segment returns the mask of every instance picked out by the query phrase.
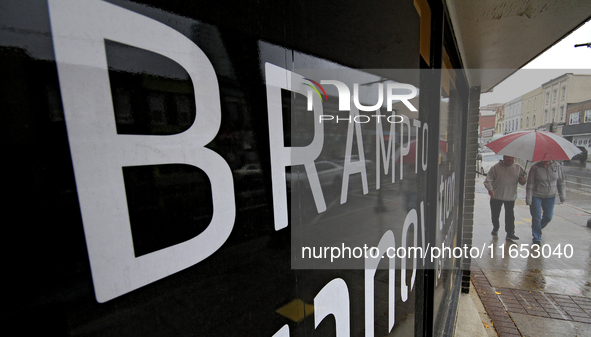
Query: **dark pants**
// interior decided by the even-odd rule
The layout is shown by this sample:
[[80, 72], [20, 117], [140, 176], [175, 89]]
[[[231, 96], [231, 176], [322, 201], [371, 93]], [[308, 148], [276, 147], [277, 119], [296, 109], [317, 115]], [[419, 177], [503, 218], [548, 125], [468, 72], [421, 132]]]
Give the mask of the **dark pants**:
[[507, 234], [514, 234], [515, 227], [514, 220], [515, 222], [514, 209], [515, 201], [506, 201], [491, 199], [490, 202], [491, 214], [494, 231], [499, 231], [499, 219], [502, 206], [504, 205], [505, 211], [505, 230]]

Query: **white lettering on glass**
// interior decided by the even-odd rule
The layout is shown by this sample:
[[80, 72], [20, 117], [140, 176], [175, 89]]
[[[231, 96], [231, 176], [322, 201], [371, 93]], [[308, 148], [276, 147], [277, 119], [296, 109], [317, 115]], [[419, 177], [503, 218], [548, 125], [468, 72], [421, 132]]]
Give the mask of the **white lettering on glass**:
[[337, 278], [331, 281], [323, 287], [314, 299], [314, 314], [315, 328], [317, 328], [324, 318], [331, 314], [334, 316], [336, 327], [336, 337], [350, 337], [350, 308], [348, 287], [343, 279]]
[[[182, 34], [163, 24], [147, 17], [102, 1], [77, 1], [49, 0], [51, 28], [69, 141], [96, 297], [98, 302], [107, 301], [189, 267], [207, 258], [222, 246], [232, 230], [236, 212], [233, 195], [234, 189], [231, 170], [221, 156], [205, 147], [216, 135], [220, 127], [221, 113], [218, 84], [214, 68], [200, 48]], [[195, 123], [181, 134], [162, 136], [117, 134], [105, 50], [105, 39], [114, 41], [157, 53], [175, 61], [187, 71], [193, 84], [197, 114]], [[207, 174], [211, 184], [213, 208], [212, 220], [204, 232], [189, 240], [139, 257], [135, 256], [122, 171], [122, 167], [174, 163], [190, 165], [200, 168]]]
[[300, 75], [266, 62], [265, 67], [269, 129], [272, 183], [275, 229], [279, 230], [288, 226], [288, 212], [286, 178], [285, 169], [290, 166], [299, 165], [304, 165], [318, 213], [326, 211], [326, 205], [314, 161], [320, 155], [324, 142], [324, 130], [322, 124], [314, 123], [314, 136], [312, 141], [307, 147], [284, 147], [283, 118], [282, 113], [281, 89], [287, 90], [304, 95], [313, 101], [314, 120], [318, 120], [323, 113], [322, 104], [318, 96], [307, 95], [307, 87], [303, 84], [304, 78]]
[[[368, 185], [365, 159], [362, 133], [360, 124], [356, 123], [350, 123], [348, 127], [345, 156], [343, 177], [342, 182], [340, 203], [343, 204], [347, 201], [348, 188], [350, 175], [357, 173], [361, 174], [363, 194], [368, 194]], [[355, 128], [355, 134], [357, 141], [357, 151], [359, 160], [355, 161], [351, 161], [354, 131]], [[358, 116], [358, 111], [355, 107], [350, 110], [350, 115], [354, 118]]]
[[[392, 231], [388, 230], [383, 235], [378, 245], [379, 254], [375, 257], [367, 257], [365, 263], [365, 326], [366, 328], [365, 337], [373, 337], [375, 328], [374, 315], [375, 275], [380, 262], [389, 249], [395, 248], [395, 237]], [[389, 305], [388, 326], [388, 332], [391, 332], [395, 323], [395, 273], [396, 257], [388, 257], [389, 280], [388, 287], [389, 291], [388, 300]]]

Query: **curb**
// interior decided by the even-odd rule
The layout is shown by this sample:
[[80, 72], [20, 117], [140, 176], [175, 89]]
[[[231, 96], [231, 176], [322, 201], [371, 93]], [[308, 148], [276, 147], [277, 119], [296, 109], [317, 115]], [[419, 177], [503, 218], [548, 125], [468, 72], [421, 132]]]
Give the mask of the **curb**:
[[585, 210], [575, 206], [565, 203], [563, 204], [570, 207], [571, 207], [575, 209], [586, 213], [591, 215], [591, 211]]

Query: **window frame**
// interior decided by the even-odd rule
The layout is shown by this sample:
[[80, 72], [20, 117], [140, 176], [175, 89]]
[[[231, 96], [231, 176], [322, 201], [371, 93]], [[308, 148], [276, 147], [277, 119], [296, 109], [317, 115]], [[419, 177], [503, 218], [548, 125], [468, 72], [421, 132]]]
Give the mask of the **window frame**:
[[574, 112], [569, 115], [569, 125], [573, 125], [581, 123], [580, 122], [580, 111], [578, 112]]

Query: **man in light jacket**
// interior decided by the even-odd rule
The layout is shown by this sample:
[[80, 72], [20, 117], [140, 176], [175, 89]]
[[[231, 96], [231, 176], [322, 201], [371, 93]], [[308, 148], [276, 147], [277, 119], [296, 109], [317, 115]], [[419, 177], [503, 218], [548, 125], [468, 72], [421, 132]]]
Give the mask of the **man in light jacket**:
[[552, 219], [556, 193], [558, 192], [559, 197], [562, 203], [566, 200], [565, 189], [566, 191], [566, 184], [561, 164], [553, 161], [540, 161], [531, 167], [527, 181], [526, 194], [526, 204], [530, 206], [530, 213], [532, 217], [532, 228], [533, 244], [540, 244], [542, 236], [542, 229], [545, 228]]
[[526, 180], [524, 168], [518, 164], [514, 162], [514, 157], [504, 155], [502, 160], [493, 166], [489, 171], [484, 183], [491, 197], [490, 201], [491, 215], [493, 225], [493, 229], [490, 235], [497, 236], [499, 228], [499, 218], [502, 206], [504, 206], [505, 212], [505, 224], [506, 238], [509, 240], [518, 240], [519, 238], [514, 234], [515, 226], [514, 206], [517, 195], [517, 184], [525, 185]]

